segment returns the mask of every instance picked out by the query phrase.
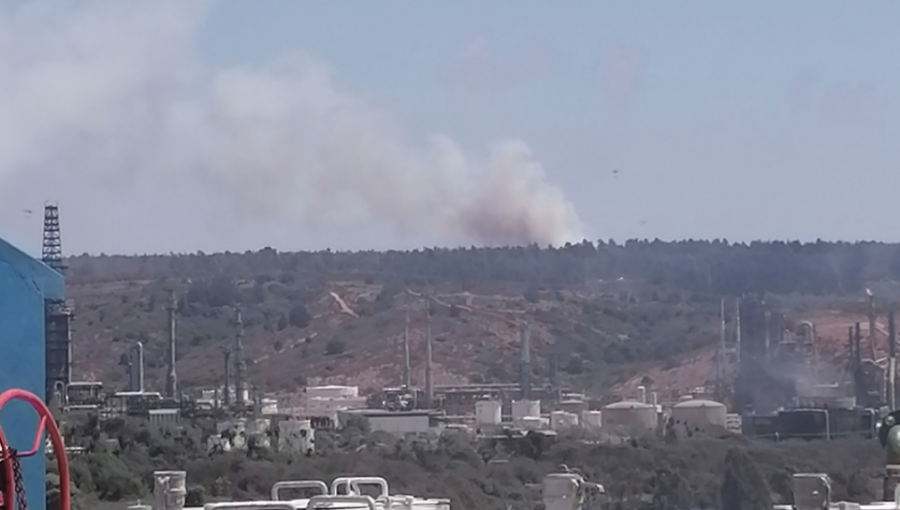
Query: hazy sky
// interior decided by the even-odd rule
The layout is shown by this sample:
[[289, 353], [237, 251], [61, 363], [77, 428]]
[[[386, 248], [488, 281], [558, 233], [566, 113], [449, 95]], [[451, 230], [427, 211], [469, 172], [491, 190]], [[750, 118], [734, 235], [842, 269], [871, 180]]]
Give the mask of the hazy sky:
[[861, 239], [900, 240], [893, 212], [900, 180], [900, 3], [894, 2], [526, 2], [382, 2], [48, 2], [0, 6], [0, 235], [32, 252], [39, 248], [43, 200], [60, 203], [65, 251], [127, 253], [238, 249], [403, 248], [424, 245], [561, 239], [583, 235], [596, 238]]

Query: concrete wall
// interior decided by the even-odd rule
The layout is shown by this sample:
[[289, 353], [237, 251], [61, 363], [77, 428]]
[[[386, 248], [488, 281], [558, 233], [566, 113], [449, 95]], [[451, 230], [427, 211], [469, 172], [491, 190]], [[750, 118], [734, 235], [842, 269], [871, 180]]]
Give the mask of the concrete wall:
[[[13, 388], [21, 388], [34, 393], [43, 398], [45, 394], [45, 346], [44, 299], [64, 299], [64, 279], [60, 274], [0, 239], [0, 392]], [[12, 447], [24, 450], [31, 449], [39, 420], [28, 404], [13, 401], [0, 412], [0, 423]], [[30, 509], [45, 510], [45, 456], [40, 454], [22, 462]]]

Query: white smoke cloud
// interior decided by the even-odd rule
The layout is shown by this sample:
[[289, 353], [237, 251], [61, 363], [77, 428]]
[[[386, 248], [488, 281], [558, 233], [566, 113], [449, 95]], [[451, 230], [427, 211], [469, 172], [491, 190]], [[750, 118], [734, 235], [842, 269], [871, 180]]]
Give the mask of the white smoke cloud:
[[152, 182], [176, 189], [189, 188], [216, 201], [237, 229], [251, 229], [260, 224], [304, 225], [307, 230], [349, 228], [373, 224], [388, 225], [402, 235], [435, 234], [449, 243], [510, 244], [559, 244], [582, 237], [582, 223], [561, 190], [545, 181], [544, 171], [524, 142], [508, 139], [489, 146], [486, 156], [467, 153], [448, 137], [435, 135], [422, 142], [408, 139], [385, 113], [336, 88], [325, 65], [304, 53], [282, 56], [258, 67], [205, 68], [195, 53], [195, 41], [207, 14], [206, 5], [190, 2], [91, 2], [69, 3], [30, 3], [17, 10], [0, 8], [0, 181], [31, 168], [59, 166], [109, 188], [111, 192]]

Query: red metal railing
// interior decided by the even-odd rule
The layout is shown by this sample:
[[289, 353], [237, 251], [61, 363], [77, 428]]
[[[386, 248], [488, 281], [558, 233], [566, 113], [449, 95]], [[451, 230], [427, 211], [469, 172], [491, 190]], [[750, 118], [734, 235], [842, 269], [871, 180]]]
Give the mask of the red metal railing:
[[34, 442], [31, 450], [23, 453], [15, 453], [10, 446], [0, 426], [0, 464], [3, 470], [3, 477], [6, 481], [0, 496], [0, 506], [8, 510], [14, 510], [16, 498], [16, 474], [14, 470], [14, 456], [21, 459], [34, 456], [38, 453], [46, 431], [50, 438], [58, 465], [60, 485], [60, 505], [59, 510], [70, 510], [70, 482], [68, 464], [65, 447], [62, 437], [51, 412], [41, 399], [32, 393], [19, 389], [10, 389], [0, 394], [0, 411], [9, 402], [15, 400], [23, 401], [31, 405], [37, 413], [40, 419]]

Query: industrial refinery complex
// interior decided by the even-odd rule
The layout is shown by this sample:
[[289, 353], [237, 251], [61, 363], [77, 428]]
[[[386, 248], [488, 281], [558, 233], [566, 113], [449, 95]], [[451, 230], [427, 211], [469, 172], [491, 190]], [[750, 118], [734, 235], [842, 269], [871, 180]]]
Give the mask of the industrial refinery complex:
[[[528, 323], [517, 322], [521, 353], [518, 381], [499, 384], [434, 385], [432, 365], [432, 297], [408, 291], [413, 297], [426, 300], [424, 388], [412, 386], [408, 311], [401, 364], [404, 384], [363, 396], [354, 386], [306, 386], [299, 406], [287, 407], [258, 391], [247, 376], [242, 311], [236, 306], [233, 318], [233, 343], [223, 349], [222, 384], [214, 388], [185, 388], [179, 385], [177, 372], [178, 310], [175, 291], [168, 292], [166, 333], [167, 343], [165, 389], [147, 388], [144, 375], [145, 353], [141, 341], [129, 346], [125, 367], [129, 380], [126, 388], [107, 388], [99, 381], [79, 381], [72, 363], [74, 305], [66, 301], [59, 210], [56, 205], [46, 205], [41, 262], [3, 242], [0, 252], [10, 284], [4, 286], [4, 305], [19, 312], [2, 315], [8, 329], [22, 331], [33, 339], [15, 344], [16, 356], [4, 357], [0, 377], [46, 396], [47, 401], [70, 413], [97, 413], [102, 417], [133, 415], [165, 428], [200, 416], [218, 419], [217, 434], [207, 439], [210, 452], [244, 448], [250, 441], [314, 454], [315, 430], [339, 428], [355, 418], [365, 419], [373, 430], [399, 434], [431, 434], [451, 430], [481, 435], [541, 433], [551, 437], [559, 432], [578, 430], [606, 438], [631, 437], [653, 432], [672, 434], [725, 431], [774, 440], [797, 438], [872, 437], [882, 414], [896, 405], [896, 331], [893, 311], [887, 315], [886, 329], [876, 316], [875, 297], [868, 293], [868, 328], [856, 323], [847, 333], [850, 356], [845, 366], [822, 368], [815, 324], [803, 321], [790, 326], [785, 315], [767, 305], [763, 297], [749, 295], [721, 305], [721, 335], [716, 354], [715, 383], [664, 403], [655, 388], [642, 386], [624, 400], [575, 393], [561, 386], [555, 373], [546, 381], [533, 381]], [[877, 343], [885, 343], [888, 357], [876, 360]]]

